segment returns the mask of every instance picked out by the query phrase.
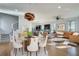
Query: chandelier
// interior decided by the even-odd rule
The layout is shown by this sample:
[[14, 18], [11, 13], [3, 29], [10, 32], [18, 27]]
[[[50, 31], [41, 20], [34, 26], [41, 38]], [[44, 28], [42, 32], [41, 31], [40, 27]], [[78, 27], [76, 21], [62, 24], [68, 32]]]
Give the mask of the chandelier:
[[33, 21], [35, 17], [36, 16], [32, 13], [25, 13], [24, 18], [28, 20], [29, 21]]

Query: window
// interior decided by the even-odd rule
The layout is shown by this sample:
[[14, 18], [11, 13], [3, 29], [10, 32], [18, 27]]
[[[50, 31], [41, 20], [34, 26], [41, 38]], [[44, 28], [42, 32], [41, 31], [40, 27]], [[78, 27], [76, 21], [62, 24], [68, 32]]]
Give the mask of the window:
[[52, 33], [55, 29], [56, 31], [56, 24], [54, 23], [52, 24], [51, 25], [51, 31]]
[[71, 31], [75, 31], [75, 26], [76, 28], [75, 23], [73, 20], [71, 23]]
[[69, 24], [68, 28], [69, 26], [69, 31], [73, 31], [72, 32], [76, 31], [76, 22], [75, 21], [71, 21], [70, 23], [69, 21]]

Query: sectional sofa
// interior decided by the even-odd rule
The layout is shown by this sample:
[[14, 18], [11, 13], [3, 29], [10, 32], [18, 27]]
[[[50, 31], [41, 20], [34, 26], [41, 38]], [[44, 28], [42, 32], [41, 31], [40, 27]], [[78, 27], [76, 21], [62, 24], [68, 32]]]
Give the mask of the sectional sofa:
[[[79, 33], [73, 32], [66, 32], [68, 31], [64, 32], [64, 31], [60, 33], [61, 34], [62, 34], [64, 38], [69, 39], [69, 41], [76, 43], [79, 43]], [[59, 35], [59, 33], [57, 34]]]

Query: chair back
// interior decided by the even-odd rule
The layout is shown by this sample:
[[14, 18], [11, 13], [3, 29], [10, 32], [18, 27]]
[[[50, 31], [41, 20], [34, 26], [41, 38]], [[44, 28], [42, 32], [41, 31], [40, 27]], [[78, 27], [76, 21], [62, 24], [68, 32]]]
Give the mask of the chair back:
[[15, 35], [14, 38], [12, 42], [13, 46], [13, 48], [22, 48], [22, 43]]
[[13, 31], [12, 41], [13, 47], [16, 48], [22, 47], [21, 40], [19, 39], [18, 32], [16, 30], [14, 33]]
[[48, 34], [48, 32], [44, 32], [43, 35], [45, 38]]
[[46, 35], [45, 40], [43, 45], [45, 48], [47, 43], [48, 37], [48, 35]]
[[31, 38], [31, 41], [29, 46], [27, 46], [27, 50], [30, 51], [38, 51], [38, 38], [36, 36], [35, 38]]

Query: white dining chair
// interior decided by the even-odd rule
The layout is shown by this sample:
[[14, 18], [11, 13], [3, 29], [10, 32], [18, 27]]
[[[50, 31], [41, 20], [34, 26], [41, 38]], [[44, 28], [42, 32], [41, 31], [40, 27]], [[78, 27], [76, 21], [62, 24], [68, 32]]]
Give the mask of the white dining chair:
[[[44, 48], [45, 54], [46, 52], [46, 46], [48, 38], [48, 36], [47, 34], [45, 38], [42, 38], [44, 39], [40, 41], [39, 44], [39, 49], [42, 48]], [[39, 40], [40, 40], [40, 39], [39, 38]]]
[[36, 56], [37, 56], [38, 46], [38, 38], [34, 37], [36, 38], [31, 38], [31, 41], [29, 46], [27, 46], [27, 49], [30, 53], [31, 56], [31, 52], [36, 52]]
[[22, 50], [22, 55], [23, 53], [23, 47], [22, 43], [19, 38], [18, 35], [19, 34], [14, 34], [13, 37], [12, 41], [13, 47], [13, 49], [16, 57], [17, 51], [18, 49], [19, 51]]

